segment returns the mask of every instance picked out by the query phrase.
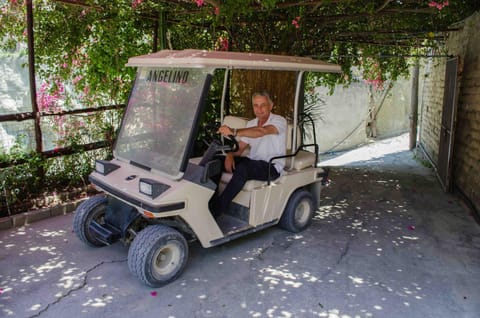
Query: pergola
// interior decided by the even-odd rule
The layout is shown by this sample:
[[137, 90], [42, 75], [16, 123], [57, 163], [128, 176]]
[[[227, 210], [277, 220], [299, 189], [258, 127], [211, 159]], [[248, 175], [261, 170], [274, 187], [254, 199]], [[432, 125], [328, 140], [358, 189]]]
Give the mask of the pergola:
[[[438, 18], [438, 11], [449, 5], [447, 1], [427, 1], [411, 0], [399, 1], [387, 0], [362, 2], [358, 1], [336, 0], [327, 1], [315, 0], [286, 0], [282, 1], [265, 1], [272, 3], [274, 7], [267, 7], [260, 1], [250, 1], [242, 7], [245, 11], [234, 14], [217, 23], [215, 27], [225, 29], [234, 40], [244, 36], [251, 29], [260, 29], [267, 23], [254, 17], [266, 17], [275, 23], [300, 23], [299, 16], [291, 20], [292, 12], [302, 12], [301, 23], [309, 27], [309, 30], [301, 35], [301, 40], [306, 44], [301, 55], [307, 55], [324, 58], [332, 44], [350, 43], [389, 48], [418, 48], [429, 47], [428, 41], [443, 43], [449, 31], [453, 31], [457, 28], [451, 25], [450, 20]], [[153, 37], [152, 52], [166, 47], [166, 31], [169, 25], [182, 22], [185, 17], [204, 14], [206, 10], [213, 15], [220, 10], [228, 9], [226, 1], [214, 0], [197, 1], [189, 0], [174, 0], [144, 1], [134, 0], [132, 6], [136, 3], [139, 16], [151, 22]], [[36, 98], [34, 34], [34, 16], [32, 0], [26, 0], [28, 63], [32, 112], [4, 115], [0, 115], [0, 122], [13, 121], [34, 120], [36, 152], [48, 157], [74, 153], [69, 147], [55, 151], [43, 151], [40, 124], [40, 116], [66, 115], [84, 112], [84, 110], [72, 110], [46, 114], [39, 109]], [[464, 1], [451, 10], [451, 15], [456, 17], [464, 15], [480, 5], [474, 1]], [[55, 2], [71, 6], [79, 6], [95, 10], [107, 10], [91, 1], [83, 0], [56, 0]], [[96, 142], [82, 146], [85, 151], [105, 147], [105, 142]], [[88, 111], [102, 111], [123, 107], [123, 105], [112, 105], [88, 109]], [[213, 22], [209, 20], [197, 25], [192, 21], [191, 27], [209, 27]], [[337, 52], [337, 63], [341, 64], [345, 53]], [[432, 55], [421, 54], [422, 57], [440, 56], [436, 53]], [[156, 4], [151, 8], [139, 4]], [[463, 2], [469, 4], [468, 8], [462, 9]], [[356, 55], [354, 51], [348, 55]], [[267, 33], [265, 40], [269, 41]]]

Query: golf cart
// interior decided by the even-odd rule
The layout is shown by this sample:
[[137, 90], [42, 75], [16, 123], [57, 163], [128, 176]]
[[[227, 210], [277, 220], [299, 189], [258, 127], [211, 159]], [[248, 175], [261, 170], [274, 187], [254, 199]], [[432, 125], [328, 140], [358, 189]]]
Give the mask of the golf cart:
[[[288, 231], [299, 232], [309, 225], [320, 201], [320, 193], [329, 172], [317, 165], [318, 146], [315, 139], [311, 144], [303, 144], [300, 112], [303, 106], [303, 86], [304, 72], [340, 72], [340, 66], [308, 58], [247, 53], [192, 50], [176, 51], [164, 50], [153, 54], [130, 58], [127, 65], [138, 68], [137, 75], [114, 147], [112, 161], [98, 160], [88, 180], [104, 194], [92, 197], [80, 204], [74, 215], [74, 230], [79, 239], [90, 246], [98, 247], [109, 245], [119, 240], [129, 245], [128, 268], [140, 280], [150, 287], [160, 287], [176, 279], [182, 272], [188, 260], [188, 241], [198, 240], [204, 248], [215, 246], [277, 224]], [[250, 180], [234, 199], [229, 212], [214, 219], [209, 208], [209, 202], [216, 190], [221, 192], [232, 175], [222, 171], [222, 164], [214, 155], [236, 150], [238, 146], [232, 135], [231, 143], [222, 137], [212, 141], [202, 157], [193, 157], [193, 151], [215, 70], [223, 71], [223, 90], [220, 99], [220, 118], [222, 123], [236, 129], [245, 127], [247, 119], [238, 116], [224, 115], [224, 108], [228, 101], [230, 73], [237, 70], [279, 70], [293, 72], [296, 83], [291, 83], [294, 94], [293, 114], [289, 123], [286, 144], [288, 154], [280, 159], [286, 160], [284, 171], [278, 179], [264, 181]], [[218, 188], [210, 177], [223, 173]]]

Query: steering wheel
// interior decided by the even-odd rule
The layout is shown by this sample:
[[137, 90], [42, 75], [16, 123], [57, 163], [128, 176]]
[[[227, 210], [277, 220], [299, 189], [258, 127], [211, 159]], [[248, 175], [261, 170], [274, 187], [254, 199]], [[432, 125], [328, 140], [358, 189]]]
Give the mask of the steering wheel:
[[[207, 145], [208, 143], [208, 148], [204, 154], [199, 164], [201, 166], [205, 166], [205, 164], [212, 160], [219, 152], [225, 154], [229, 152], [236, 152], [239, 148], [238, 142], [232, 134], [227, 137], [222, 137], [217, 134], [218, 127], [214, 125], [206, 125], [205, 128], [205, 136], [203, 140]], [[212, 129], [214, 126], [215, 130]]]

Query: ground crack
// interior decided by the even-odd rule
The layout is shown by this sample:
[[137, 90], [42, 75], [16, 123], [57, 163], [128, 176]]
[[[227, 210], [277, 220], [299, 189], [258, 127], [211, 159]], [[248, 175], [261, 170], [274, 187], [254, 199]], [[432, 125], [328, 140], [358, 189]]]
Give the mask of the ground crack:
[[59, 297], [54, 301], [50, 303], [43, 309], [34, 315], [33, 315], [28, 318], [34, 318], [39, 317], [48, 310], [49, 310], [49, 308], [63, 300], [65, 298], [69, 296], [74, 292], [79, 290], [85, 287], [87, 284], [89, 274], [96, 269], [105, 264], [109, 264], [125, 262], [128, 260], [124, 259], [121, 259], [123, 260], [104, 261], [99, 263], [92, 267], [87, 270], [86, 270], [85, 274], [83, 278], [83, 283], [78, 286], [73, 288], [68, 291], [63, 295]]
[[320, 280], [322, 281], [333, 272], [336, 267], [340, 264], [348, 253], [350, 249], [350, 245], [353, 240], [355, 237], [355, 235], [349, 237], [341, 253], [337, 259], [334, 265], [323, 274], [321, 275]]

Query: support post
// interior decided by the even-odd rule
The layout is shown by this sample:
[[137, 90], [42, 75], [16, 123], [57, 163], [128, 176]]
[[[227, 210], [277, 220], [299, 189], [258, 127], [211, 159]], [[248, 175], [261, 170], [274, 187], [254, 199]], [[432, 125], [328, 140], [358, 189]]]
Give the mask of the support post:
[[419, 79], [419, 59], [416, 60], [412, 76], [412, 87], [411, 102], [410, 125], [410, 136], [409, 149], [411, 150], [416, 147], [417, 134], [418, 114], [418, 101]]
[[154, 25], [153, 46], [153, 52], [157, 52], [159, 49], [162, 50], [166, 48], [166, 12], [162, 10], [161, 10], [158, 16], [158, 20], [155, 21]]
[[34, 39], [33, 16], [33, 7], [32, 0], [25, 0], [27, 16], [27, 30], [28, 52], [29, 80], [30, 92], [31, 98], [32, 110], [34, 117], [35, 137], [36, 149], [35, 149], [38, 154], [41, 154], [43, 150], [43, 145], [40, 122], [40, 115], [37, 102], [36, 93], [35, 66]]

